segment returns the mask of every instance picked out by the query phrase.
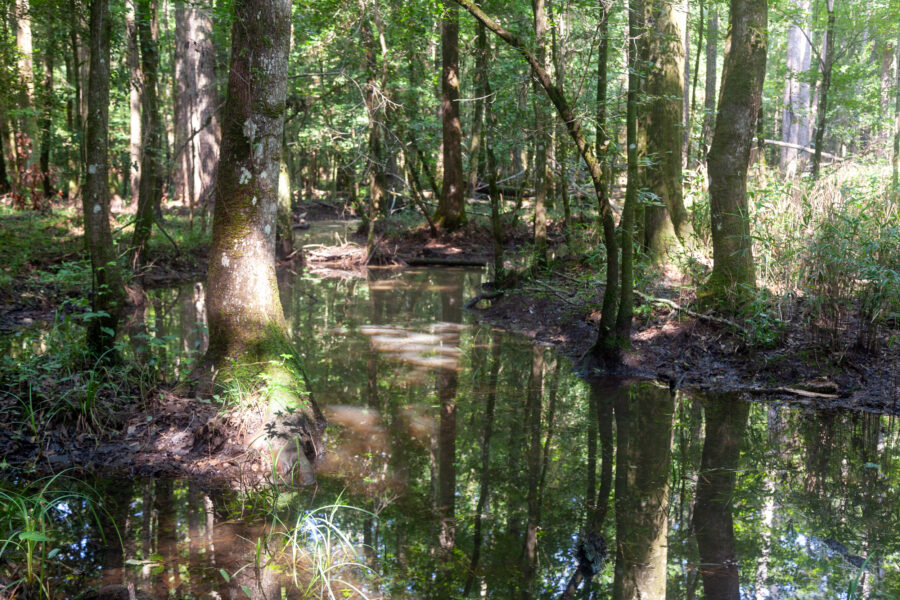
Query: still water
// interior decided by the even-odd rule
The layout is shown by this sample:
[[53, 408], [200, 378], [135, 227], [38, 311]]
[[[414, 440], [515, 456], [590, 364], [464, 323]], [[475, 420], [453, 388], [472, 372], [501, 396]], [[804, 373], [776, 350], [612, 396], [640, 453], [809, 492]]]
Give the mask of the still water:
[[[323, 278], [303, 272], [282, 282], [282, 301], [307, 370], [313, 394], [329, 421], [326, 456], [317, 467], [317, 484], [299, 489], [266, 487], [241, 494], [204, 489], [194, 482], [177, 480], [88, 481], [104, 500], [95, 515], [73, 498], [54, 509], [53, 596], [63, 597], [100, 584], [131, 584], [140, 598], [560, 598], [568, 585], [580, 585], [571, 598], [900, 598], [900, 479], [897, 419], [858, 412], [819, 412], [774, 404], [748, 403], [735, 396], [676, 394], [655, 384], [581, 381], [564, 359], [521, 338], [482, 325], [461, 306], [478, 292], [482, 276], [478, 270], [372, 271], [365, 277]], [[170, 353], [187, 357], [204, 346], [202, 286], [198, 284], [154, 293], [148, 315], [151, 333], [166, 341]]]

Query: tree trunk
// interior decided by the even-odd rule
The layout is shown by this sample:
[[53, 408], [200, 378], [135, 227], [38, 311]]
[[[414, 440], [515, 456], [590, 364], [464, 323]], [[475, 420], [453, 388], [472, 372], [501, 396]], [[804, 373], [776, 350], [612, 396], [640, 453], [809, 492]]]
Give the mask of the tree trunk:
[[[808, 28], [804, 22], [807, 18], [810, 8], [810, 0], [793, 0], [792, 2], [799, 15], [798, 22], [794, 23], [789, 30], [787, 48], [787, 80], [785, 86], [782, 125], [782, 141], [806, 147], [809, 143], [809, 122], [808, 113], [810, 105], [810, 85], [806, 79], [810, 67], [812, 51]], [[781, 156], [781, 169], [790, 178], [797, 174], [802, 157], [796, 148], [784, 147]]]
[[[535, 120], [535, 129], [534, 133], [535, 149], [533, 169], [535, 194], [534, 195], [534, 211], [533, 234], [534, 250], [533, 265], [541, 269], [547, 265], [547, 226], [546, 203], [549, 184], [548, 170], [548, 145], [550, 136], [545, 124], [548, 119], [542, 103], [543, 99], [540, 94], [540, 84], [535, 80], [533, 84], [535, 93], [533, 97]], [[533, 20], [536, 49], [535, 53], [536, 59], [543, 69], [549, 71], [547, 57], [546, 40], [548, 24], [545, 0], [532, 0]]]
[[709, 150], [708, 145], [712, 135], [716, 117], [717, 60], [718, 52], [718, 11], [716, 5], [711, 5], [709, 14], [706, 53], [706, 67], [704, 109], [704, 118], [699, 151], [705, 159]]
[[822, 80], [819, 95], [817, 110], [817, 121], [815, 137], [815, 150], [812, 168], [812, 176], [814, 180], [819, 177], [824, 141], [824, 135], [827, 121], [828, 95], [830, 89], [834, 59], [835, 18], [834, 5], [834, 0], [826, 0], [828, 18], [827, 22], [824, 57], [822, 59]]
[[684, 78], [683, 74], [685, 59], [681, 36], [685, 27], [684, 14], [679, 11], [672, 0], [646, 0], [644, 21], [648, 24], [643, 42], [649, 66], [639, 65], [639, 69], [646, 69], [646, 100], [643, 127], [646, 132], [646, 151], [651, 163], [644, 168], [644, 179], [647, 188], [663, 206], [645, 206], [645, 242], [650, 254], [658, 260], [665, 256], [677, 237], [686, 246], [693, 233], [683, 202], [681, 179], [683, 141], [680, 134], [683, 121]]
[[442, 62], [441, 107], [443, 142], [443, 181], [439, 205], [436, 218], [446, 229], [451, 231], [459, 228], [466, 223], [465, 200], [465, 182], [463, 177], [461, 148], [462, 134], [459, 103], [460, 89], [460, 76], [458, 56], [459, 19], [457, 6], [450, 4], [445, 7], [445, 13], [441, 21], [441, 42]]
[[649, 598], [665, 598], [666, 587], [667, 533], [667, 516], [669, 505], [669, 482], [673, 433], [674, 397], [666, 390], [643, 385], [635, 394], [625, 389], [616, 393], [615, 408], [617, 431], [617, 447], [615, 485], [616, 557], [612, 598], [619, 600]]
[[739, 292], [741, 287], [755, 289], [755, 280], [746, 189], [750, 153], [761, 100], [767, 52], [767, 0], [731, 0], [731, 14], [718, 115], [708, 161], [711, 225], [714, 264], [713, 271], [702, 292], [707, 297], [717, 299], [724, 308], [725, 292]]
[[566, 127], [589, 171], [594, 189], [600, 208], [600, 218], [604, 225], [604, 242], [607, 248], [607, 284], [604, 292], [603, 311], [597, 339], [590, 353], [590, 357], [610, 365], [619, 363], [619, 344], [612, 326], [613, 320], [611, 316], [615, 310], [617, 303], [616, 295], [617, 291], [616, 279], [612, 276], [612, 286], [610, 282], [610, 273], [618, 274], [618, 263], [616, 255], [617, 245], [611, 208], [603, 186], [603, 169], [584, 136], [581, 126], [581, 122], [569, 104], [562, 90], [554, 84], [547, 72], [519, 38], [506, 30], [488, 16], [470, 0], [454, 0], [461, 6], [523, 56], [530, 66], [533, 74], [540, 82]]
[[882, 109], [886, 111], [890, 110], [893, 83], [892, 78], [892, 72], [894, 69], [896, 48], [893, 42], [885, 42], [882, 48], [881, 56], [880, 75], [880, 96]]
[[[384, 203], [387, 187], [387, 178], [385, 172], [385, 158], [383, 150], [382, 129], [386, 127], [385, 120], [384, 100], [378, 98], [379, 94], [384, 94], [385, 79], [383, 67], [379, 75], [377, 54], [378, 46], [375, 35], [366, 18], [364, 18], [361, 31], [366, 49], [366, 67], [368, 80], [364, 92], [364, 99], [367, 113], [369, 137], [366, 171], [368, 177], [369, 199], [366, 215], [367, 227], [367, 248], [370, 261], [375, 250], [376, 234], [375, 225], [381, 213], [385, 211]], [[363, 2], [360, 7], [365, 11], [367, 5]], [[382, 64], [388, 58], [382, 55]], [[377, 7], [372, 7], [377, 12]]]
[[[35, 86], [33, 64], [33, 55], [30, 8], [29, 0], [16, 0], [16, 45], [18, 53], [17, 67], [22, 85], [18, 106], [21, 111], [19, 126], [19, 132], [28, 136], [26, 147], [32, 150], [37, 148], [38, 141], [38, 128], [33, 109], [35, 105]], [[35, 154], [26, 150], [24, 156], [20, 157], [23, 171], [35, 165]]]
[[896, 60], [898, 65], [895, 77], [895, 99], [894, 122], [894, 133], [892, 163], [892, 176], [893, 200], [895, 207], [900, 206], [900, 177], [898, 177], [898, 166], [900, 166], [900, 38], [898, 38], [896, 45]]
[[125, 15], [126, 23], [127, 59], [129, 74], [129, 186], [130, 200], [132, 204], [138, 204], [140, 180], [142, 134], [141, 129], [141, 98], [140, 89], [142, 85], [142, 77], [140, 67], [140, 55], [137, 25], [135, 21], [135, 0], [126, 0], [126, 10]]
[[50, 170], [50, 162], [53, 107], [53, 61], [55, 49], [49, 43], [44, 52], [43, 57], [44, 75], [42, 95], [42, 112], [40, 124], [40, 153], [39, 162], [44, 196], [49, 199], [54, 193], [52, 177]]
[[705, 403], [706, 425], [701, 465], [698, 475], [693, 523], [702, 566], [701, 570], [705, 597], [711, 600], [740, 600], [740, 587], [732, 511], [736, 474], [739, 464], [740, 450], [749, 415], [749, 403], [736, 398], [710, 400]]
[[[692, 78], [690, 104], [688, 110], [688, 116], [686, 120], [686, 130], [684, 146], [684, 150], [685, 154], [684, 163], [685, 168], [690, 168], [693, 162], [692, 157], [692, 147], [691, 140], [693, 117], [696, 110], [697, 87], [699, 77], [700, 57], [703, 46], [705, 5], [703, 1], [701, 0], [700, 5], [700, 12], [698, 24], [698, 36], [696, 50], [696, 55], [694, 59], [694, 73]], [[689, 29], [689, 18], [685, 27]]]
[[544, 363], [544, 349], [536, 344], [532, 349], [531, 372], [527, 387], [527, 398], [525, 423], [527, 444], [526, 458], [527, 472], [527, 504], [526, 527], [522, 560], [522, 599], [531, 598], [533, 593], [532, 586], [536, 576], [537, 558], [537, 533], [540, 520], [541, 446], [541, 434]]
[[110, 33], [111, 25], [108, 0], [92, 0], [90, 10], [90, 57], [89, 104], [86, 147], [88, 152], [87, 173], [83, 195], [83, 208], [87, 245], [90, 252], [92, 272], [92, 313], [100, 315], [88, 321], [87, 342], [92, 352], [99, 357], [113, 348], [115, 333], [124, 302], [124, 288], [109, 225], [108, 142], [110, 57]]
[[204, 363], [219, 370], [227, 378], [265, 399], [267, 425], [254, 439], [255, 448], [271, 450], [277, 471], [284, 476], [298, 465], [303, 475], [310, 474], [309, 464], [321, 454], [321, 437], [325, 423], [312, 398], [298, 398], [299, 372], [297, 353], [288, 338], [287, 327], [279, 296], [275, 270], [275, 242], [279, 170], [283, 133], [291, 17], [290, 0], [238, 0], [235, 5], [230, 72], [223, 118], [223, 140], [216, 180], [216, 198], [208, 276], [207, 311], [209, 319], [209, 348]]
[[192, 8], [182, 0], [177, 0], [174, 4], [175, 34], [175, 49], [174, 56], [175, 68], [174, 121], [173, 125], [175, 153], [172, 198], [192, 207], [195, 199], [195, 191], [193, 187], [193, 173], [194, 141], [192, 130], [197, 78], [195, 54], [192, 48], [192, 43], [195, 38], [191, 16]]
[[163, 136], [157, 89], [159, 64], [158, 37], [158, 0], [135, 0], [141, 56], [142, 87], [141, 91], [142, 125], [141, 175], [137, 210], [132, 241], [132, 267], [135, 272], [139, 272], [146, 257], [146, 247], [151, 235], [155, 217], [161, 201], [164, 157]]

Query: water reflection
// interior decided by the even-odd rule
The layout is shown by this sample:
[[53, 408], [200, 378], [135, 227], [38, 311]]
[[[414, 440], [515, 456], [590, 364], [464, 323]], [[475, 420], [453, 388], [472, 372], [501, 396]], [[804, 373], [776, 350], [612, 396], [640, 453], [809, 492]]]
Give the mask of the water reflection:
[[[184, 481], [103, 482], [105, 507], [126, 543], [121, 551], [108, 544], [113, 529], [71, 519], [59, 541], [65, 565], [83, 573], [79, 579], [58, 568], [70, 596], [89, 585], [128, 585], [157, 597], [304, 597], [289, 575], [292, 561], [276, 550], [286, 538], [253, 511], [274, 506], [281, 522], [292, 524], [312, 509], [339, 501], [368, 511], [339, 510], [332, 519], [377, 578], [358, 568], [344, 575], [371, 598], [632, 598], [842, 598], [857, 577], [867, 597], [899, 597], [897, 420], [859, 413], [820, 413], [765, 404], [748, 404], [735, 397], [674, 395], [650, 383], [585, 382], [574, 377], [567, 362], [520, 339], [477, 324], [459, 307], [479, 290], [479, 271], [372, 271], [365, 279], [321, 279], [300, 274], [282, 296], [315, 393], [330, 423], [316, 487], [251, 494], [239, 503]], [[154, 354], [188, 363], [203, 346], [202, 285], [152, 292], [144, 320]], [[264, 558], [257, 561], [257, 540], [268, 541]], [[596, 561], [604, 540], [611, 556]]]

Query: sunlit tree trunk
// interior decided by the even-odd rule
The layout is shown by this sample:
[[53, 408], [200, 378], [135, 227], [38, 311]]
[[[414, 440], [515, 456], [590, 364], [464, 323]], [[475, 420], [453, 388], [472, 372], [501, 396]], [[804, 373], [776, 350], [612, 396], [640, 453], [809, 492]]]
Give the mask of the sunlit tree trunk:
[[[378, 42], [366, 16], [363, 20], [361, 31], [365, 46], [367, 81], [364, 91], [364, 98], [368, 120], [368, 151], [366, 168], [369, 196], [366, 214], [367, 226], [367, 248], [370, 259], [375, 249], [376, 235], [375, 224], [385, 209], [384, 205], [387, 186], [383, 138], [382, 131], [385, 127], [385, 99], [379, 95], [384, 94], [385, 76], [384, 65], [379, 74], [378, 61]], [[373, 3], [371, 10], [376, 14], [372, 18], [377, 21], [377, 5]], [[360, 9], [367, 10], [367, 4], [363, 1]], [[382, 55], [382, 66], [387, 58]]]
[[458, 54], [459, 20], [458, 8], [453, 4], [447, 4], [441, 22], [441, 50], [442, 60], [441, 107], [443, 142], [443, 181], [439, 205], [436, 218], [445, 228], [452, 231], [466, 223], [465, 198], [465, 182], [463, 177], [461, 148], [462, 136], [459, 101], [460, 93], [460, 74]]
[[893, 198], [895, 207], [900, 206], [900, 179], [898, 179], [898, 165], [900, 165], [900, 39], [899, 37], [896, 45], [897, 53], [897, 73], [895, 78], [896, 82], [895, 97], [894, 126], [893, 154], [892, 159], [892, 176]]
[[708, 161], [711, 225], [714, 264], [712, 274], [702, 294], [721, 300], [725, 291], [739, 291], [739, 286], [754, 288], [755, 283], [746, 188], [750, 153], [761, 99], [767, 52], [767, 0], [731, 0], [730, 26], [722, 78], [722, 87], [716, 124]]
[[673, 433], [674, 398], [668, 390], [643, 385], [635, 393], [622, 393], [616, 398], [617, 450], [615, 484], [616, 554], [613, 594], [614, 600], [625, 600], [649, 598], [666, 598], [667, 518], [669, 506], [669, 482]]
[[126, 10], [125, 14], [127, 49], [127, 58], [129, 77], [129, 157], [130, 162], [129, 175], [129, 190], [131, 202], [137, 203], [139, 195], [141, 156], [141, 98], [140, 91], [142, 78], [140, 68], [140, 58], [135, 4], [136, 0], [126, 0]]
[[834, 59], [835, 23], [834, 0], [826, 0], [826, 6], [828, 15], [825, 44], [825, 51], [822, 60], [822, 80], [819, 93], [815, 137], [815, 150], [812, 168], [812, 175], [814, 179], [818, 177], [820, 171], [824, 140], [824, 135], [827, 121], [828, 97], [830, 89]]
[[193, 153], [194, 140], [192, 136], [192, 115], [194, 111], [195, 95], [195, 83], [197, 79], [195, 55], [192, 46], [196, 34], [193, 30], [192, 15], [193, 9], [182, 0], [177, 0], [174, 4], [175, 36], [175, 60], [174, 129], [174, 148], [173, 199], [193, 206], [195, 194], [192, 177], [194, 152]]
[[[38, 148], [38, 128], [34, 111], [35, 85], [33, 63], [33, 55], [30, 6], [29, 0], [16, 0], [16, 45], [18, 52], [17, 67], [22, 86], [18, 104], [18, 108], [22, 110], [19, 122], [19, 131], [27, 135], [33, 150]], [[23, 168], [31, 167], [35, 162], [35, 151], [20, 158]]]
[[[805, 23], [810, 9], [810, 0], [792, 0], [793, 7], [798, 13], [798, 21], [793, 24], [788, 32], [787, 55], [787, 79], [785, 86], [782, 125], [782, 142], [806, 147], [809, 143], [809, 132], [810, 84], [805, 80], [810, 67], [812, 50], [808, 28]], [[784, 147], [781, 154], [781, 169], [791, 178], [797, 173], [798, 165], [802, 158], [796, 148]]]
[[108, 146], [110, 56], [110, 20], [108, 0], [92, 0], [90, 10], [90, 72], [88, 101], [89, 105], [86, 146], [88, 154], [86, 179], [82, 198], [87, 244], [91, 256], [92, 278], [92, 311], [96, 316], [88, 321], [87, 342], [94, 355], [101, 355], [112, 348], [124, 300], [124, 288], [109, 225]]
[[139, 271], [146, 257], [146, 246], [149, 241], [154, 223], [155, 216], [158, 211], [162, 193], [164, 153], [162, 124], [160, 115], [157, 85], [159, 68], [158, 29], [158, 0], [135, 0], [141, 59], [142, 86], [141, 91], [142, 138], [140, 180], [137, 211], [132, 239], [132, 269]]
[[710, 400], [704, 403], [706, 422], [705, 436], [701, 466], [699, 470], [693, 519], [693, 524], [702, 565], [701, 571], [705, 597], [712, 600], [740, 600], [741, 596], [732, 511], [736, 474], [739, 463], [740, 450], [749, 415], [750, 403], [733, 397]]

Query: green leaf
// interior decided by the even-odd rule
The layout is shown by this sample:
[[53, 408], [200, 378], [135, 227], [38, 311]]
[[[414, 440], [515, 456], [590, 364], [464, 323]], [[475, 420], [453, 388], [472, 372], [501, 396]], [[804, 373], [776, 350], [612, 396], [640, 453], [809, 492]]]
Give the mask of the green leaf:
[[115, 337], [115, 331], [112, 329], [108, 327], [101, 327], [100, 330], [103, 333], [111, 337]]
[[241, 588], [249, 598], [253, 598], [252, 593], [251, 594], [252, 590], [249, 587], [245, 585], [241, 585]]
[[32, 531], [27, 531], [25, 532], [21, 532], [18, 534], [20, 539], [24, 541], [43, 542], [49, 542], [53, 540], [44, 534], [40, 532]]
[[230, 582], [231, 577], [230, 576], [224, 569], [220, 569], [219, 572], [220, 574], [226, 582], [226, 583]]

